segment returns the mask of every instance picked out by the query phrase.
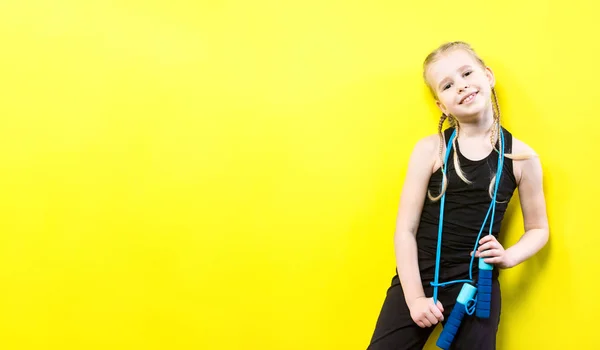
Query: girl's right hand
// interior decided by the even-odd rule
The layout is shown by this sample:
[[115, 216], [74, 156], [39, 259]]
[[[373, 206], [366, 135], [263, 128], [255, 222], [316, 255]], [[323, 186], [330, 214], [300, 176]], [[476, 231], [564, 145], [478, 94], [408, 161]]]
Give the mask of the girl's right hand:
[[444, 320], [443, 313], [444, 309], [440, 301], [438, 299], [437, 305], [434, 305], [433, 298], [419, 297], [412, 302], [409, 306], [411, 317], [415, 323], [421, 327], [421, 328], [430, 327]]

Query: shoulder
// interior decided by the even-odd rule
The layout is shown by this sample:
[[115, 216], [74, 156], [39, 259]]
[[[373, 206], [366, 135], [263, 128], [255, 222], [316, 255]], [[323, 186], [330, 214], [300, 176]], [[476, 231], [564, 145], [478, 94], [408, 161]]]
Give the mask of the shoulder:
[[430, 175], [434, 172], [434, 167], [440, 163], [439, 159], [440, 149], [440, 136], [437, 134], [432, 134], [422, 137], [417, 140], [412, 149], [409, 161], [409, 172], [419, 174], [419, 176]]
[[418, 152], [421, 154], [428, 154], [439, 150], [440, 138], [438, 134], [431, 134], [421, 138], [416, 142], [414, 147], [413, 152]]
[[513, 154], [528, 154], [537, 156], [537, 155], [532, 147], [527, 144], [513, 135], [512, 138]]
[[[441, 141], [439, 134], [432, 134], [423, 137], [417, 141], [414, 147], [413, 152], [413, 156], [418, 157], [419, 161], [430, 167], [432, 173], [435, 168], [441, 166], [440, 152], [444, 153], [446, 149], [445, 144], [446, 143]], [[442, 145], [441, 151], [440, 149], [440, 145]]]
[[518, 185], [525, 181], [541, 181], [542, 169], [540, 158], [536, 151], [529, 145], [523, 141], [513, 136], [512, 139], [512, 146], [513, 166], [516, 180]]

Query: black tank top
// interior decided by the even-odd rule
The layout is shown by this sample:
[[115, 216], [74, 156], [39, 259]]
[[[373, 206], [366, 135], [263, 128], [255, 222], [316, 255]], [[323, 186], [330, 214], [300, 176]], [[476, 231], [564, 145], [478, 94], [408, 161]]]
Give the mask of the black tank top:
[[[448, 185], [446, 192], [440, 263], [440, 282], [458, 279], [469, 279], [470, 252], [474, 249], [478, 235], [491, 203], [489, 192], [489, 185], [497, 170], [499, 153], [494, 150], [484, 159], [473, 161], [461, 154], [457, 139], [456, 148], [452, 147], [447, 166]], [[440, 208], [440, 200], [433, 202], [426, 197], [416, 236], [421, 277], [425, 285], [434, 279]], [[501, 228], [501, 224], [509, 202], [517, 186], [513, 171], [513, 164], [511, 159], [505, 157], [502, 175], [498, 190], [492, 234], [497, 238]], [[434, 197], [439, 194], [442, 180], [442, 171], [440, 167], [430, 178], [428, 188]], [[459, 163], [464, 174], [473, 184], [468, 184], [462, 181], [456, 173], [453, 160], [454, 152], [458, 152]], [[503, 128], [506, 154], [512, 152], [512, 134]], [[454, 128], [444, 130], [445, 142], [449, 140]], [[477, 278], [477, 268], [478, 258], [474, 259], [473, 266], [473, 278]], [[489, 233], [490, 216], [480, 238]], [[498, 276], [498, 269], [494, 269], [494, 277]], [[498, 142], [495, 149], [499, 149]]]

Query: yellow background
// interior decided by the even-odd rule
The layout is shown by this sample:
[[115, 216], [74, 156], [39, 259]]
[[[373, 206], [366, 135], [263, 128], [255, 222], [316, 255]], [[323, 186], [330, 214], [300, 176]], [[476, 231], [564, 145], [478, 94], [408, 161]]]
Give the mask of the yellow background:
[[[593, 1], [461, 3], [445, 1], [182, 1], [23, 1], [0, 1], [0, 196], [0, 349], [230, 349], [293, 350], [366, 349], [394, 269], [392, 238], [398, 201], [409, 153], [417, 139], [436, 131], [438, 113], [421, 79], [421, 63], [427, 53], [443, 41], [460, 39], [472, 43], [496, 73], [504, 125], [538, 152], [543, 161], [552, 239], [545, 250], [530, 261], [502, 275], [504, 294], [499, 349], [591, 349], [597, 347], [598, 294], [595, 267], [599, 241], [597, 229], [597, 134], [599, 41], [595, 37], [598, 8]], [[505, 243], [514, 243], [521, 233], [522, 221], [517, 200], [512, 202]]]

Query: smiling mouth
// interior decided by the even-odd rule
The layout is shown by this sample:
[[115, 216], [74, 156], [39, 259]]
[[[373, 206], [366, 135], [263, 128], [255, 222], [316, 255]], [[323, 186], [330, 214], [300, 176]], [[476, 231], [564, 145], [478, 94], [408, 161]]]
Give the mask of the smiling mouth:
[[460, 104], [468, 103], [472, 101], [476, 96], [478, 93], [479, 92], [474, 92], [464, 97], [459, 103]]

